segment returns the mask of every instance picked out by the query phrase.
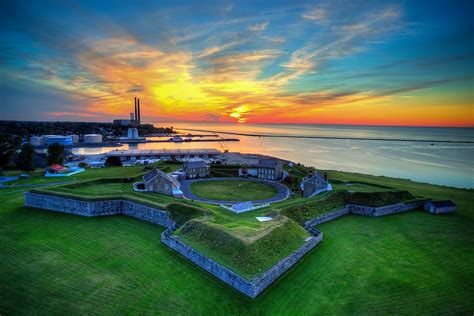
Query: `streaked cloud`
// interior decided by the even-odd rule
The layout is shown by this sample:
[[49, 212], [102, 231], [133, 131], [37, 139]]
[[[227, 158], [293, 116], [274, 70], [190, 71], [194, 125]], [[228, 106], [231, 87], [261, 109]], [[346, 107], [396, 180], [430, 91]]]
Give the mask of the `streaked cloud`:
[[255, 24], [250, 26], [249, 29], [253, 31], [262, 31], [266, 29], [268, 25], [268, 22], [263, 22], [261, 23]]
[[307, 20], [316, 21], [325, 22], [327, 18], [327, 12], [323, 9], [319, 8], [315, 8], [311, 10], [302, 14], [301, 16], [305, 19]]

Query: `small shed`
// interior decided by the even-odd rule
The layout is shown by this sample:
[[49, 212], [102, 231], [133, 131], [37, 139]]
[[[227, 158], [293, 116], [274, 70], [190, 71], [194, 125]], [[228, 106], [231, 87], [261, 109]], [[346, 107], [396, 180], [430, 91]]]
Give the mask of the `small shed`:
[[424, 207], [425, 211], [430, 212], [428, 213], [436, 214], [451, 213], [455, 212], [456, 208], [456, 204], [450, 200], [444, 200], [440, 201], [430, 201], [426, 203], [425, 203]]

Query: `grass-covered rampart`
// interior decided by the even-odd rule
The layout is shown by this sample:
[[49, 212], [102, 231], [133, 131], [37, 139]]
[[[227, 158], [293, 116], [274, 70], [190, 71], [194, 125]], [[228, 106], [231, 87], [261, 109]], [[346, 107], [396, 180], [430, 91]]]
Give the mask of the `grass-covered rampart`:
[[194, 220], [188, 222], [175, 234], [186, 243], [214, 260], [246, 278], [250, 279], [265, 271], [275, 264], [280, 260], [289, 255], [303, 245], [305, 238], [310, 236], [303, 228], [292, 221], [287, 219], [283, 219], [267, 233], [263, 236], [251, 242], [247, 242], [229, 233], [222, 227], [209, 222]]

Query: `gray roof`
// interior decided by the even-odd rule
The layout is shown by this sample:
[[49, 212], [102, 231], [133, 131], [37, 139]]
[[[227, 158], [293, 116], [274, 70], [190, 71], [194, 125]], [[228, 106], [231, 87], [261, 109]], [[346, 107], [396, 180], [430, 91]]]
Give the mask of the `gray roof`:
[[209, 166], [203, 161], [201, 160], [197, 161], [193, 161], [187, 162], [184, 163], [184, 168], [205, 168]]
[[275, 168], [277, 165], [278, 161], [274, 159], [261, 159], [257, 165], [255, 166], [262, 168]]
[[158, 175], [158, 173], [157, 169], [154, 169], [152, 170], [143, 176], [144, 182], [148, 182], [154, 178]]
[[320, 173], [315, 172], [312, 174], [310, 174], [305, 177], [302, 179], [302, 183], [303, 183], [307, 182], [316, 178], [320, 178], [318, 179], [325, 181], [324, 177], [319, 174]]
[[174, 177], [169, 175], [162, 171], [158, 169], [155, 169], [151, 171], [143, 176], [144, 182], [146, 183], [152, 180], [156, 177], [159, 176], [161, 176], [168, 180], [178, 187], [179, 187], [179, 181]]

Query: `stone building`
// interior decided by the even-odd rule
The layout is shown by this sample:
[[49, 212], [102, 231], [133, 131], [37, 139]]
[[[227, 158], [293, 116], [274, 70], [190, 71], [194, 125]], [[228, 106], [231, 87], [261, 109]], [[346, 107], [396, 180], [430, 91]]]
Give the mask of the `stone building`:
[[305, 197], [309, 197], [327, 189], [328, 187], [328, 183], [327, 178], [326, 176], [322, 176], [316, 172], [312, 172], [302, 180], [301, 184], [302, 196]]
[[260, 159], [258, 164], [246, 167], [241, 167], [239, 170], [239, 176], [249, 176], [256, 177], [263, 180], [269, 180], [274, 181], [281, 180], [283, 176], [283, 164], [280, 160], [274, 159]]
[[154, 169], [148, 173], [143, 176], [143, 180], [145, 189], [150, 192], [154, 192], [176, 197], [182, 197], [183, 193], [180, 191], [179, 187], [180, 185], [178, 180], [172, 176], [165, 173], [158, 169]]
[[210, 167], [205, 162], [201, 160], [202, 161], [194, 161], [186, 162], [184, 163], [182, 168], [186, 175], [186, 178], [190, 179], [199, 178], [209, 177], [210, 175]]
[[456, 204], [453, 202], [449, 200], [445, 200], [443, 201], [430, 201], [426, 203], [425, 202], [424, 208], [427, 212], [435, 214], [450, 213], [455, 212], [456, 208]]

